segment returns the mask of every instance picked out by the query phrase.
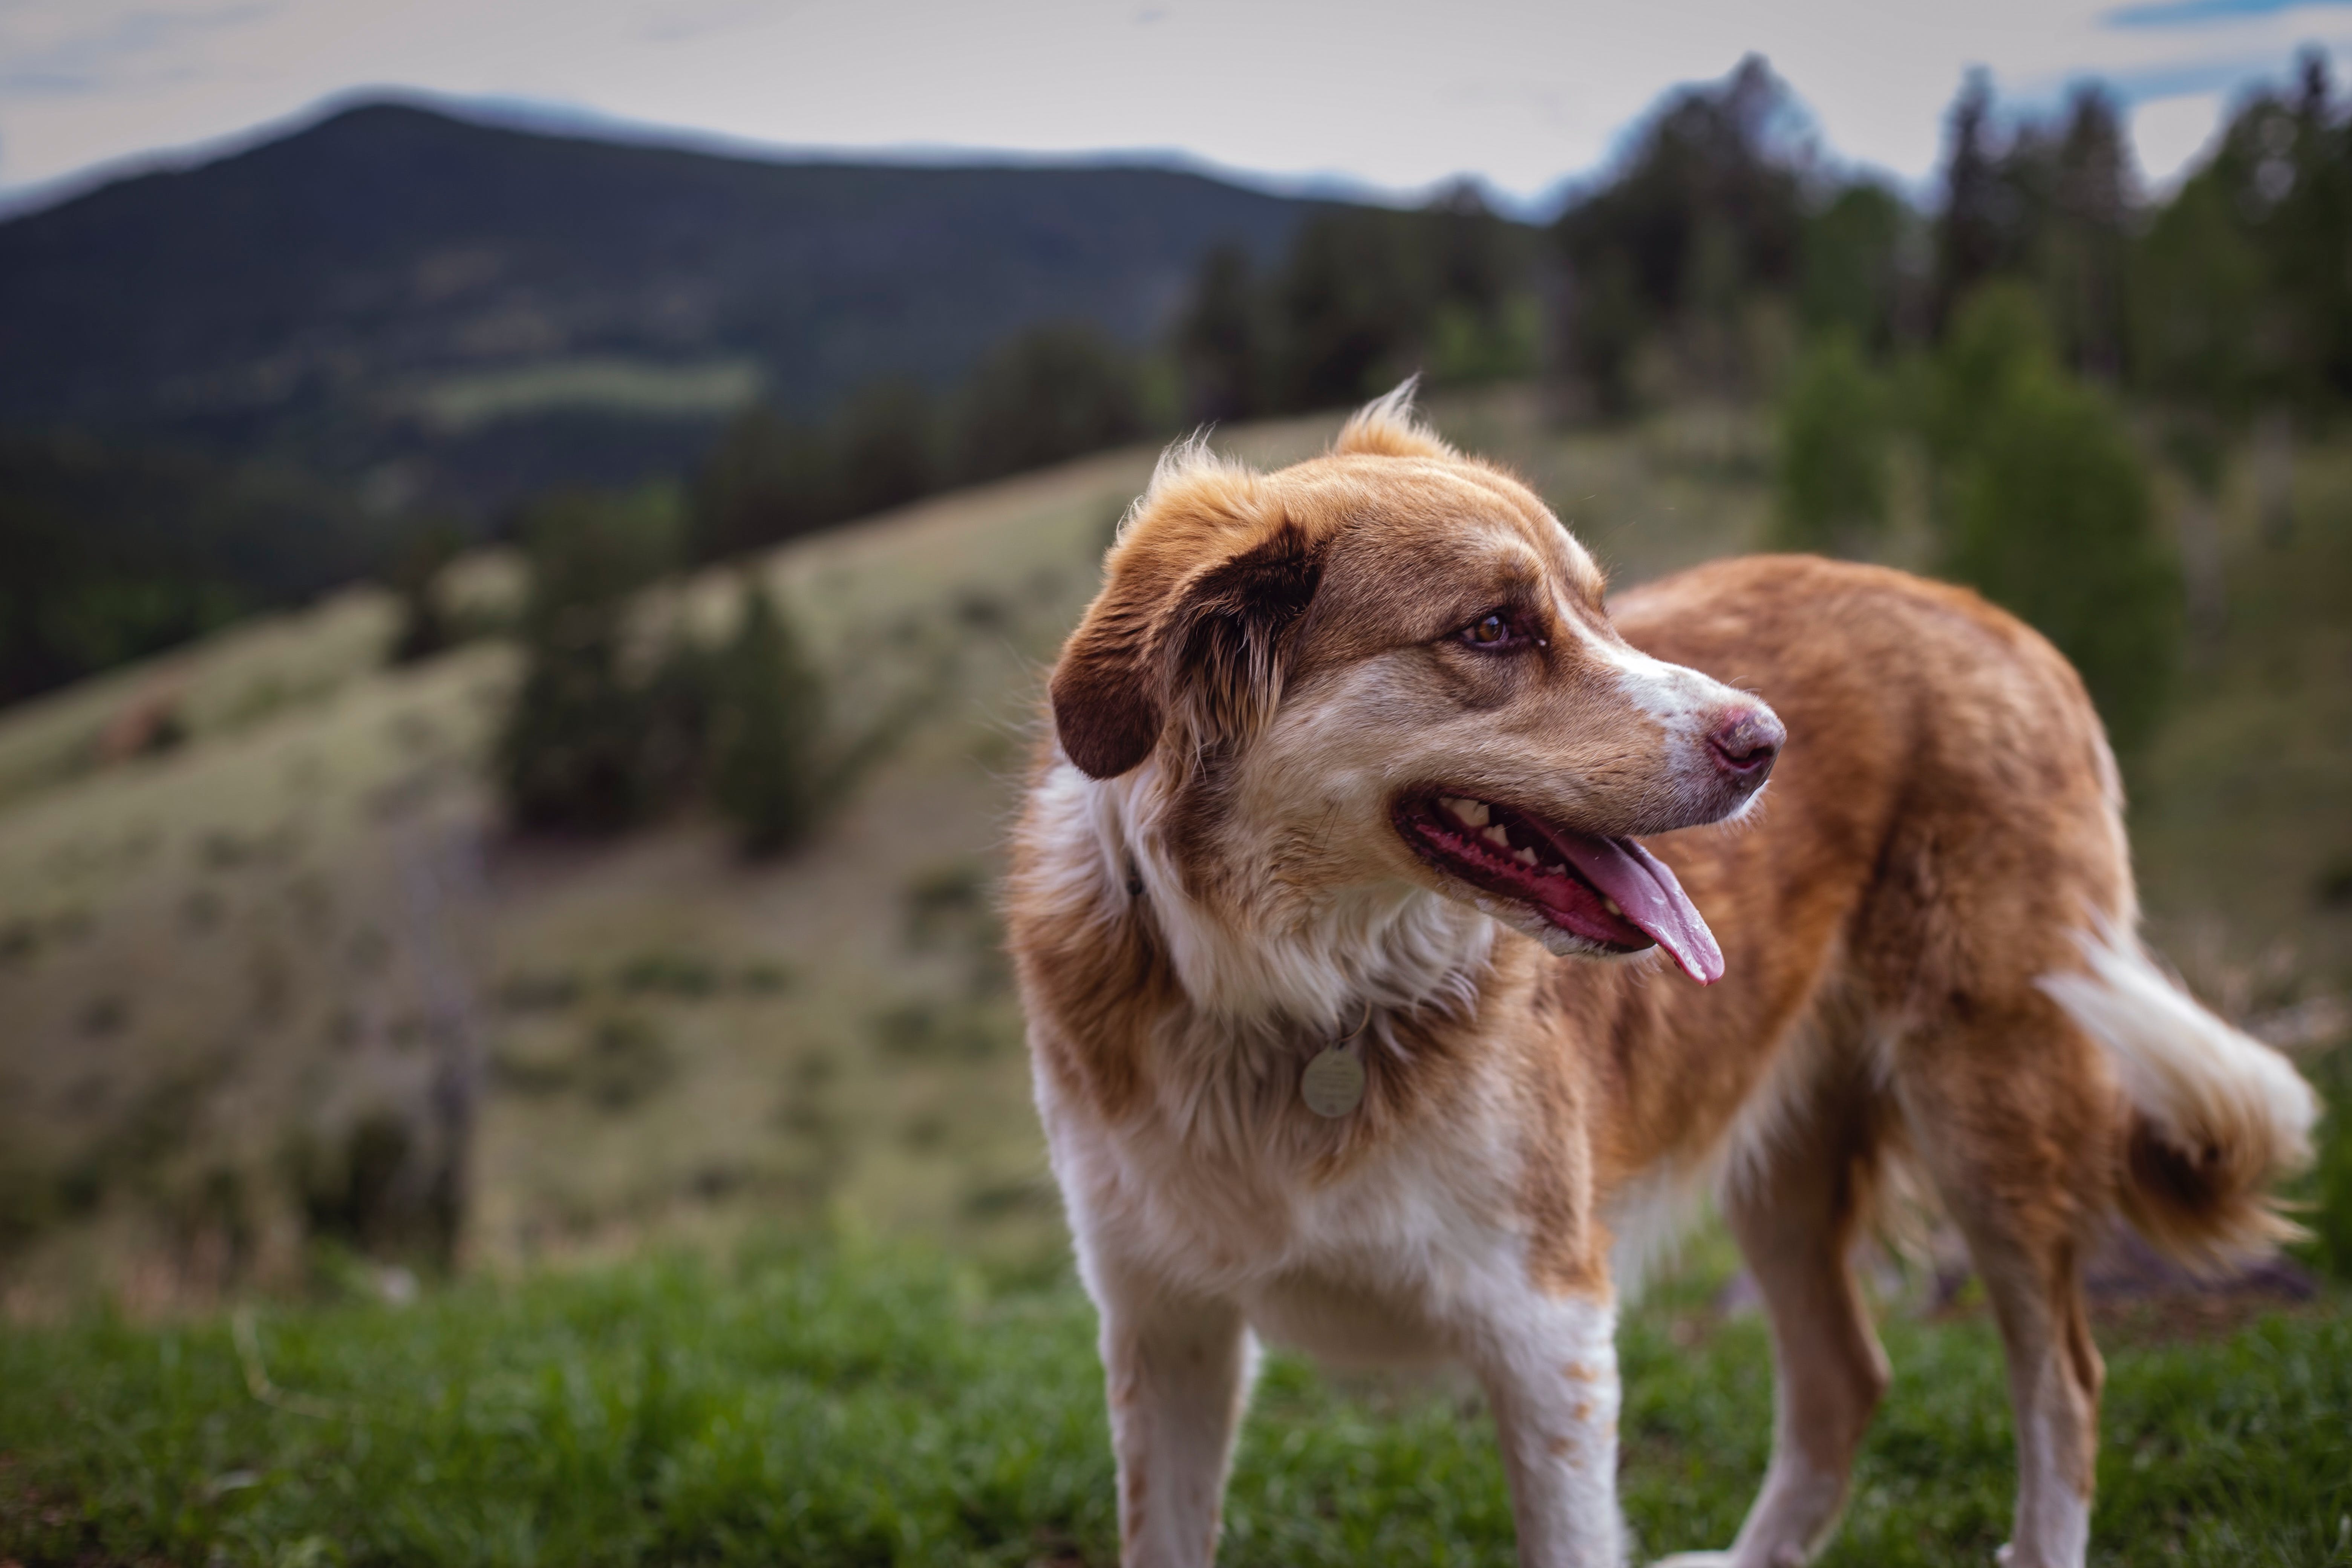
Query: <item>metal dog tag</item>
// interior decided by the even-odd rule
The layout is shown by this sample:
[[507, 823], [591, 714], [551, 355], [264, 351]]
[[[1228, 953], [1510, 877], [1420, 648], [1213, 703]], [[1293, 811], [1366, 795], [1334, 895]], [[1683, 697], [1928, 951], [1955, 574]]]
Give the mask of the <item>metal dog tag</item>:
[[1365, 1091], [1366, 1075], [1362, 1064], [1354, 1052], [1331, 1046], [1319, 1052], [1307, 1064], [1301, 1081], [1302, 1097], [1309, 1110], [1321, 1117], [1335, 1119], [1348, 1115], [1360, 1104]]

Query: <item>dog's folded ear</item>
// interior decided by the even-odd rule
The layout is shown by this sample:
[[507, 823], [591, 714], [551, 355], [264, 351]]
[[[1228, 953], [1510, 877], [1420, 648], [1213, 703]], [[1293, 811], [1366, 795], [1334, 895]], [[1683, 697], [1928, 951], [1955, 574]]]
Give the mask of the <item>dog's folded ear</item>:
[[1128, 772], [1148, 757], [1172, 719], [1183, 725], [1189, 748], [1205, 750], [1244, 740], [1264, 723], [1278, 702], [1294, 632], [1312, 601], [1323, 569], [1320, 546], [1295, 523], [1284, 521], [1259, 529], [1256, 542], [1231, 555], [1181, 574], [1155, 571], [1148, 559], [1116, 563], [1111, 581], [1066, 647], [1049, 687], [1057, 735], [1069, 760], [1090, 776], [1105, 780]]
[[1248, 738], [1271, 718], [1282, 692], [1292, 634], [1311, 604], [1322, 574], [1322, 555], [1297, 525], [1285, 520], [1254, 546], [1202, 573], [1181, 596], [1168, 638], [1169, 674], [1174, 700], [1189, 708], [1194, 742], [1209, 744], [1228, 743]]
[[1163, 720], [1157, 679], [1149, 663], [1156, 604], [1137, 603], [1135, 595], [1114, 596], [1114, 583], [1066, 646], [1048, 686], [1056, 732], [1066, 754], [1081, 771], [1097, 779], [1113, 778], [1139, 765], [1156, 743]]

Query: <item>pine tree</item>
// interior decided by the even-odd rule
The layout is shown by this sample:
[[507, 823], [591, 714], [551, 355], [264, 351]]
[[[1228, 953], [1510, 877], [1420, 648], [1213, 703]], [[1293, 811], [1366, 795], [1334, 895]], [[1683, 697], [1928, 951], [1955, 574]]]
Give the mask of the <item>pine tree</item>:
[[816, 821], [824, 792], [821, 750], [824, 724], [823, 685], [805, 658], [792, 626], [771, 593], [748, 574], [743, 581], [736, 635], [720, 657], [715, 684], [711, 784], [714, 802], [735, 826], [745, 852], [763, 856], [789, 848], [804, 839]]
[[525, 671], [498, 748], [498, 772], [509, 812], [520, 826], [610, 833], [637, 822], [658, 803], [647, 738], [658, 733], [646, 682], [635, 676], [629, 638], [632, 601], [673, 562], [675, 505], [659, 493], [624, 500], [573, 492], [540, 501], [524, 519], [532, 584], [522, 624]]
[[2133, 365], [2137, 384], [2158, 398], [2233, 433], [2244, 428], [2260, 400], [2267, 377], [2265, 325], [2275, 309], [2265, 274], [2265, 258], [2242, 230], [2227, 184], [2209, 169], [2189, 178], [2152, 222], [2138, 248], [2133, 276]]
[[849, 515], [833, 445], [819, 433], [762, 404], [744, 410], [730, 422], [693, 475], [690, 497], [690, 541], [696, 561], [715, 561], [787, 540]]
[[1132, 359], [1097, 328], [1087, 323], [1063, 323], [1033, 328], [987, 358], [975, 371], [966, 393], [961, 439], [963, 474], [970, 479], [989, 479], [1045, 465], [1132, 440], [1145, 430], [1139, 377]]
[[1885, 185], [1864, 179], [1842, 187], [1807, 218], [1801, 242], [1797, 299], [1800, 320], [1810, 331], [1844, 331], [1861, 349], [1874, 354], [1885, 353], [1916, 328], [1906, 320], [1909, 304], [1903, 253], [1916, 220], [1901, 196]]
[[1602, 413], [1628, 412], [1635, 400], [1633, 369], [1650, 341], [1665, 333], [1700, 380], [1717, 391], [1727, 381], [1762, 379], [1739, 343], [1739, 318], [1747, 303], [1762, 295], [1786, 295], [1797, 279], [1805, 221], [1805, 139], [1802, 110], [1759, 57], [1749, 56], [1723, 81], [1676, 90], [1641, 129], [1612, 177], [1565, 210], [1551, 229], [1564, 275], [1559, 287], [1560, 319], [1555, 329], [1566, 374]]
[[1190, 305], [1175, 333], [1175, 351], [1183, 382], [1187, 417], [1196, 423], [1220, 423], [1249, 418], [1261, 412], [1267, 374], [1265, 316], [1246, 250], [1227, 244], [1212, 249], [1203, 258], [1195, 279]]
[[1939, 330], [1948, 323], [1962, 300], [2004, 263], [2007, 194], [1992, 142], [1992, 103], [1990, 81], [1981, 70], [1972, 71], [1948, 117], [1948, 148], [1944, 175], [1946, 200], [1937, 230], [1937, 318]]
[[1422, 216], [1365, 208], [1332, 210], [1309, 218], [1298, 228], [1273, 292], [1279, 314], [1282, 402], [1291, 408], [1320, 408], [1351, 404], [1380, 394], [1418, 368], [1436, 305], [1434, 258], [1423, 240]]
[[905, 379], [872, 382], [849, 400], [830, 433], [839, 518], [858, 518], [907, 503], [939, 489], [944, 477], [940, 458], [940, 424], [935, 399], [923, 386]]
[[2051, 207], [2036, 266], [2049, 300], [2062, 353], [2076, 370], [2109, 383], [2123, 374], [2126, 306], [2126, 272], [2137, 194], [2120, 118], [2112, 97], [2095, 86], [2076, 92], [2064, 132], [2054, 145]]

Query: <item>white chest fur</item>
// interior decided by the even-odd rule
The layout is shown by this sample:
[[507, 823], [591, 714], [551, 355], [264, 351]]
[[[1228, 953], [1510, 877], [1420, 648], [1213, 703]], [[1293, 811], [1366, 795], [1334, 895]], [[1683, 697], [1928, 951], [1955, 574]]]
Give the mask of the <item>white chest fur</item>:
[[1451, 1329], [1472, 1300], [1489, 1297], [1502, 1274], [1525, 1278], [1526, 1240], [1514, 1201], [1518, 1178], [1512, 1141], [1489, 1126], [1486, 1096], [1473, 1096], [1464, 1115], [1387, 1142], [1331, 1174], [1319, 1173], [1321, 1157], [1346, 1131], [1281, 1101], [1296, 1086], [1268, 1083], [1258, 1109], [1280, 1136], [1256, 1136], [1244, 1124], [1231, 1140], [1156, 1113], [1113, 1129], [1055, 1103], [1050, 1084], [1040, 1081], [1040, 1098], [1082, 1262], [1140, 1270], [1182, 1292], [1239, 1302], [1262, 1336], [1342, 1363], [1423, 1360], [1455, 1353]]

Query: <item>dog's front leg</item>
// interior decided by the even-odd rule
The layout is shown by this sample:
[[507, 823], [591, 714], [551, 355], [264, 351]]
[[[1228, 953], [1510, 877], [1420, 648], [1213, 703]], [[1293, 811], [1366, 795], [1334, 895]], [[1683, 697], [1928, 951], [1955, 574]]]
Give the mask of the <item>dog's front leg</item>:
[[1533, 1292], [1506, 1305], [1483, 1330], [1473, 1361], [1493, 1406], [1513, 1500], [1519, 1563], [1526, 1568], [1620, 1568], [1625, 1559], [1624, 1531], [1615, 1493], [1620, 1388], [1614, 1344], [1615, 1311], [1610, 1300], [1542, 1296]]
[[1126, 1568], [1194, 1568], [1213, 1562], [1220, 1525], [1223, 1490], [1255, 1359], [1240, 1310], [1233, 1304], [1184, 1293], [1142, 1273], [1097, 1267], [1091, 1281], [1101, 1318], [1100, 1345], [1118, 1471], [1121, 1560]]

